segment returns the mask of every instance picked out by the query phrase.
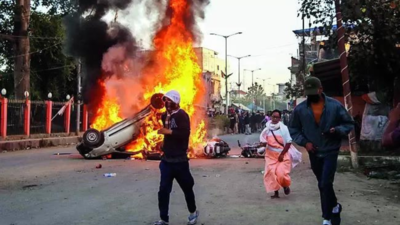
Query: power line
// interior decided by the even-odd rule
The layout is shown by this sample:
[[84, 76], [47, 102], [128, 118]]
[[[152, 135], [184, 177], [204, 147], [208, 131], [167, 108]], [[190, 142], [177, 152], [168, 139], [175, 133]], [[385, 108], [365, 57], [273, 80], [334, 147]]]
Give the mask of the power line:
[[[290, 44], [279, 46], [273, 47], [261, 50], [264, 51], [276, 49], [278, 49], [291, 46], [296, 45], [298, 45], [298, 43], [292, 43], [294, 44]], [[257, 57], [267, 55], [267, 53], [263, 53], [263, 54], [256, 55], [252, 55], [252, 57]]]
[[34, 52], [32, 52], [25, 54], [18, 55], [4, 58], [5, 59], [10, 59], [19, 57], [27, 55], [31, 55], [33, 54], [40, 53], [44, 50], [46, 50], [54, 47], [58, 45], [62, 44], [62, 42], [58, 42], [60, 43], [57, 43], [54, 45], [44, 48], [40, 50], [38, 50]]
[[[55, 67], [47, 69], [34, 71], [31, 71], [31, 73], [35, 73], [49, 71], [61, 69], [71, 67], [75, 67], [72, 65], [68, 65], [70, 66], [65, 66]], [[0, 73], [0, 75], [5, 75], [14, 74], [14, 72], [9, 72], [11, 73]]]
[[0, 32], [0, 36], [4, 36], [16, 38], [27, 38], [29, 37], [31, 39], [45, 39], [60, 40], [64, 38], [56, 37], [50, 37], [34, 36], [22, 36], [7, 34], [1, 34]]

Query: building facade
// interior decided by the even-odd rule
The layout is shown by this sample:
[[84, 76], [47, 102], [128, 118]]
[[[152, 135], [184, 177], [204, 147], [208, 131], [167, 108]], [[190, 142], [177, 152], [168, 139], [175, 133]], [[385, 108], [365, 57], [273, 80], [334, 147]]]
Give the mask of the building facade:
[[198, 48], [195, 48], [196, 56], [197, 54], [198, 61], [203, 73], [208, 77], [207, 81], [208, 97], [209, 100], [208, 105], [209, 108], [216, 108], [219, 110], [220, 107], [222, 107], [222, 96], [224, 88], [224, 79], [221, 72], [225, 70], [225, 61], [218, 57], [218, 53], [213, 50], [201, 47]]

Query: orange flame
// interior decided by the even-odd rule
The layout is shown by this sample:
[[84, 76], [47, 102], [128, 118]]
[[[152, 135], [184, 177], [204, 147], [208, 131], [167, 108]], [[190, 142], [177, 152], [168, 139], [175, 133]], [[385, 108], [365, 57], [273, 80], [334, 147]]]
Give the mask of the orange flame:
[[[204, 104], [205, 90], [201, 75], [202, 71], [197, 61], [197, 57], [193, 47], [193, 35], [189, 29], [185, 26], [185, 20], [190, 12], [190, 6], [187, 0], [169, 0], [169, 8], [171, 12], [170, 24], [164, 27], [155, 35], [154, 42], [155, 49], [150, 56], [151, 60], [157, 62], [156, 65], [152, 64], [142, 69], [142, 82], [144, 90], [144, 100], [148, 103], [152, 95], [156, 93], [164, 93], [170, 90], [177, 90], [181, 96], [181, 108], [187, 112], [191, 119], [191, 134], [190, 145], [192, 150], [204, 144], [206, 132], [205, 113], [200, 110], [199, 105]], [[141, 135], [135, 140], [127, 146], [128, 151], [137, 152], [144, 150], [151, 151], [159, 149], [160, 145], [163, 140], [163, 136], [156, 133], [162, 126], [161, 122], [156, 115], [152, 115], [146, 119], [141, 128]], [[98, 110], [92, 127], [100, 130], [104, 129], [121, 120], [118, 103], [114, 100], [105, 98], [102, 105]], [[194, 157], [193, 151], [189, 156]]]
[[[122, 117], [121, 119], [119, 112], [120, 111], [120, 107], [117, 103], [116, 99], [109, 98], [105, 97], [103, 97], [101, 107], [97, 109], [92, 127], [93, 128], [100, 131], [105, 129], [109, 127], [118, 122], [122, 121]], [[101, 81], [100, 86], [105, 89], [105, 85]]]

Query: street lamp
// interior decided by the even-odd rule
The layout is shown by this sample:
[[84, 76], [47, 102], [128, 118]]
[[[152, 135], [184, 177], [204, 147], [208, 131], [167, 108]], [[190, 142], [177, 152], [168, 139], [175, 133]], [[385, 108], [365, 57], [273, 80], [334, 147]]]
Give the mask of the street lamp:
[[52, 97], [52, 94], [53, 93], [49, 92], [47, 98], [48, 96], [49, 101]]
[[240, 99], [240, 89], [242, 82], [241, 84], [240, 75], [240, 63], [241, 59], [249, 57], [251, 57], [251, 55], [241, 56], [243, 57], [238, 57], [230, 55], [228, 56], [238, 59], [238, 84], [237, 82], [238, 90], [238, 96]]
[[210, 33], [210, 35], [219, 36], [224, 38], [225, 40], [225, 78], [225, 94], [226, 104], [225, 109], [225, 113], [228, 114], [228, 78], [232, 75], [228, 75], [227, 66], [227, 49], [228, 45], [227, 43], [227, 39], [232, 36], [242, 34], [242, 32], [238, 32], [230, 35], [222, 35], [214, 33]]
[[30, 92], [26, 91], [24, 93], [25, 98], [28, 98], [29, 97], [29, 93]]
[[71, 98], [72, 97], [68, 94], [66, 97], [67, 100], [70, 100]]
[[254, 84], [254, 72], [257, 71], [261, 70], [261, 68], [257, 68], [259, 69], [251, 70], [246, 70], [245, 68], [245, 71], [250, 71], [252, 74], [252, 87]]
[[257, 78], [255, 79], [259, 79], [263, 81], [263, 87], [265, 94], [264, 92], [263, 98], [263, 102], [264, 112], [266, 112], [265, 98], [266, 94], [265, 83], [266, 80], [270, 80], [272, 78], [261, 79], [263, 78]]
[[8, 93], [7, 92], [5, 88], [4, 87], [1, 91], [1, 95], [4, 96]]

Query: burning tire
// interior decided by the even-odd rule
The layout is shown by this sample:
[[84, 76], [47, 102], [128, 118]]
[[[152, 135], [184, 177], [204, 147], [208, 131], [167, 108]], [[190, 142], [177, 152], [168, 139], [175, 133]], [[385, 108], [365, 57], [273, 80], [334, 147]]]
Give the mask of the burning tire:
[[84, 145], [91, 148], [95, 148], [100, 146], [104, 140], [103, 136], [100, 132], [95, 129], [90, 129], [86, 131], [83, 136], [83, 141]]

